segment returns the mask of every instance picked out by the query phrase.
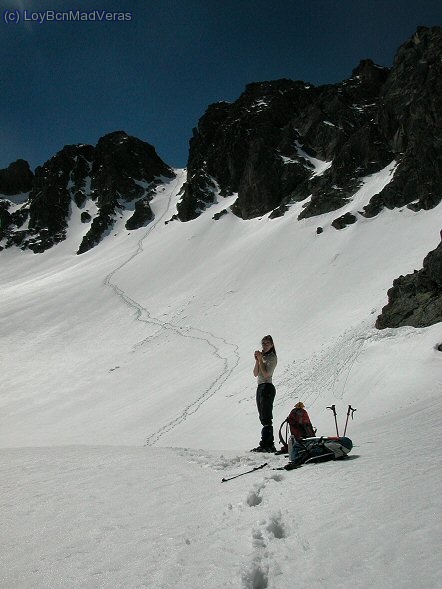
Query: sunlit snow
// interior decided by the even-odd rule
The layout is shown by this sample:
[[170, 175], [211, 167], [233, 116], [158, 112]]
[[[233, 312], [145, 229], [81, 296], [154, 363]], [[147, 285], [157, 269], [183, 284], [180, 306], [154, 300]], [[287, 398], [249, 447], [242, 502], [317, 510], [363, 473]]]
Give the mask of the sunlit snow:
[[[440, 228], [440, 206], [430, 211], [388, 210], [369, 220], [357, 214], [394, 174], [394, 162], [381, 172], [364, 179], [354, 199], [342, 210], [297, 222], [303, 203], [297, 203], [281, 218], [244, 221], [229, 213], [216, 222], [212, 215], [227, 207], [224, 198], [193, 222], [166, 222], [174, 215], [185, 173], [159, 188], [151, 204], [156, 220], [141, 230], [129, 232], [123, 227], [131, 211], [126, 211], [103, 242], [79, 257], [75, 253], [85, 231], [78, 210], [73, 210], [67, 240], [40, 256], [13, 248], [0, 252], [1, 355], [2, 369], [0, 401], [1, 517], [0, 586], [9, 589], [80, 588], [223, 589], [227, 588], [434, 589], [440, 586], [440, 469], [442, 355], [434, 346], [442, 340], [441, 326], [377, 330], [373, 327], [394, 278], [421, 268], [424, 256], [438, 245]], [[349, 460], [306, 466], [291, 472], [271, 470], [286, 463], [286, 457], [249, 453], [259, 440], [260, 427], [254, 401], [253, 353], [266, 333], [273, 335], [279, 360], [274, 380], [277, 389], [274, 416], [276, 430], [298, 399], [303, 401], [319, 434], [334, 435], [335, 425], [327, 405], [336, 404], [341, 432], [349, 403], [357, 410], [347, 430], [355, 445]], [[357, 222], [339, 232], [330, 223], [348, 209], [357, 215]], [[265, 463], [269, 466], [223, 484], [221, 480]]]

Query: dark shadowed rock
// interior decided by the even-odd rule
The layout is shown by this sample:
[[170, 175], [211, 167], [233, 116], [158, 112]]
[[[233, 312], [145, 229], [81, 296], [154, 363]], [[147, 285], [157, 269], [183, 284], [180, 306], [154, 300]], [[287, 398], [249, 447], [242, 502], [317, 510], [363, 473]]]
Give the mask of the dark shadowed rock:
[[221, 196], [237, 193], [238, 197], [231, 209], [235, 214], [245, 219], [253, 218], [272, 212], [271, 217], [281, 216], [292, 202], [301, 201], [313, 195], [300, 217], [312, 216], [340, 208], [359, 186], [361, 176], [377, 171], [389, 163], [393, 157], [386, 142], [373, 123], [375, 107], [372, 102], [377, 97], [389, 72], [366, 59], [353, 73], [352, 78], [340, 84], [316, 88], [310, 84], [288, 80], [250, 84], [236, 102], [212, 105], [201, 119], [190, 143], [188, 178], [181, 201], [178, 206], [178, 217], [183, 221], [194, 219], [215, 200], [217, 188]]
[[29, 229], [33, 240], [38, 238], [38, 234], [45, 235], [45, 241], [47, 245], [46, 233], [48, 232], [54, 236], [54, 243], [64, 239], [67, 226], [72, 199], [72, 195], [81, 190], [85, 190], [86, 180], [90, 172], [91, 162], [93, 156], [94, 148], [89, 145], [72, 145], [65, 147], [57, 154], [42, 166], [36, 169], [33, 186], [29, 196], [28, 206], [29, 210]]
[[279, 205], [287, 187], [295, 187], [310, 176], [305, 160], [299, 157], [295, 143], [298, 135], [290, 124], [292, 113], [308, 104], [311, 90], [303, 83], [286, 80], [251, 84], [235, 103], [220, 103], [210, 106], [200, 121], [190, 142], [188, 169], [188, 178], [178, 210], [178, 216], [183, 222], [195, 218], [208, 206], [214, 202], [217, 189], [225, 196], [238, 192], [238, 197], [232, 209], [238, 215], [246, 219], [265, 214]]
[[376, 116], [377, 123], [399, 163], [392, 180], [365, 208], [366, 216], [372, 217], [377, 214], [385, 207], [390, 209], [407, 205], [414, 211], [431, 209], [442, 200], [442, 99], [442, 29], [438, 27], [429, 28], [419, 27], [415, 35], [400, 48], [396, 56], [393, 68], [383, 87]]
[[393, 286], [388, 292], [388, 303], [383, 309], [376, 322], [376, 327], [380, 329], [391, 327], [395, 328], [405, 326], [426, 327], [442, 321], [442, 242], [438, 247], [427, 255], [423, 262], [423, 268], [405, 276], [401, 276], [393, 281]]
[[221, 102], [210, 106], [199, 122], [190, 142], [188, 177], [176, 217], [183, 221], [194, 219], [218, 198], [237, 193], [237, 198], [231, 209], [238, 216], [247, 219], [270, 213], [271, 219], [283, 215], [292, 203], [310, 198], [298, 217], [302, 219], [337, 210], [349, 202], [361, 184], [362, 179], [381, 170], [393, 161], [397, 162], [393, 178], [380, 193], [374, 196], [364, 210], [366, 217], [377, 215], [383, 208], [408, 206], [413, 210], [429, 209], [437, 205], [442, 197], [442, 144], [440, 140], [442, 120], [442, 29], [420, 27], [412, 38], [399, 49], [392, 70], [377, 65], [369, 59], [362, 60], [349, 79], [337, 84], [315, 87], [308, 83], [283, 80], [250, 84], [234, 103]]
[[81, 222], [83, 223], [87, 223], [91, 222], [92, 218], [89, 212], [85, 211], [84, 210], [81, 214]]
[[345, 214], [334, 220], [331, 224], [334, 228], [339, 230], [344, 228], [351, 224], [355, 223], [357, 220], [356, 216], [349, 212]]
[[[65, 239], [70, 217], [76, 209], [80, 209], [81, 222], [90, 224], [90, 228], [84, 236], [77, 253], [83, 253], [98, 244], [104, 235], [112, 228], [117, 217], [127, 207], [135, 210], [127, 225], [128, 229], [138, 228], [153, 218], [148, 202], [154, 193], [154, 188], [163, 180], [174, 176], [174, 171], [161, 160], [152, 146], [119, 130], [100, 139], [95, 147], [90, 145], [74, 145], [66, 146], [50, 160], [36, 170], [28, 200], [23, 206], [8, 217], [5, 212], [2, 216], [2, 225], [9, 224], [2, 237], [6, 237], [6, 246], [18, 245], [38, 253]], [[88, 211], [81, 211], [88, 200], [93, 202], [97, 212], [93, 218]], [[28, 230], [19, 231], [25, 220], [28, 220]]]
[[225, 209], [224, 209], [219, 212], [215, 214], [214, 214], [212, 218], [215, 220], [219, 220], [220, 219], [224, 216], [228, 214], [228, 211]]
[[5, 232], [7, 228], [8, 228], [12, 221], [12, 217], [8, 210], [8, 206], [6, 202], [4, 202], [0, 201], [0, 240], [5, 234]]
[[126, 229], [137, 229], [153, 218], [153, 214], [147, 201], [152, 197], [154, 186], [160, 182], [162, 178], [171, 178], [175, 176], [173, 170], [163, 162], [156, 152], [153, 146], [123, 132], [119, 131], [107, 135], [100, 139], [94, 151], [90, 184], [92, 198], [96, 201], [99, 211], [98, 215], [93, 219], [90, 229], [83, 239], [78, 250], [78, 254], [84, 253], [99, 243], [106, 232], [112, 228], [118, 211], [124, 210], [124, 203], [135, 201], [135, 213], [126, 225]]
[[20, 159], [15, 162], [10, 164], [7, 169], [0, 169], [0, 194], [9, 196], [31, 191], [34, 174], [30, 171], [29, 164], [24, 160]]
[[134, 213], [128, 220], [125, 225], [126, 229], [131, 230], [140, 228], [144, 226], [154, 219], [154, 215], [150, 206], [149, 201], [149, 197], [145, 197], [138, 200], [135, 205], [135, 209]]

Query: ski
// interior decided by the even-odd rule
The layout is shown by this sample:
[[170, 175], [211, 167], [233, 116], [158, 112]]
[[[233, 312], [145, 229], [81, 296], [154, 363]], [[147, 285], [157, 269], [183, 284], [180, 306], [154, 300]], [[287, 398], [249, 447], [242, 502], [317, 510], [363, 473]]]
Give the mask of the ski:
[[223, 478], [221, 482], [226, 482], [234, 479], [247, 474], [254, 472], [263, 468], [269, 464], [267, 462], [263, 464], [252, 469], [234, 476], [226, 478]]

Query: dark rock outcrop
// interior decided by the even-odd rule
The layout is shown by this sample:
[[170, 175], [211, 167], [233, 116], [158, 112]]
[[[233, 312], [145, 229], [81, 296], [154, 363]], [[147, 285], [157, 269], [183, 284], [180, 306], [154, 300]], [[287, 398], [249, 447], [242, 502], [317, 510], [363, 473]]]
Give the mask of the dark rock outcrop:
[[125, 202], [135, 202], [135, 210], [133, 215], [126, 223], [126, 229], [137, 229], [152, 219], [153, 215], [148, 202], [152, 196], [154, 187], [161, 177], [170, 178], [174, 176], [173, 170], [161, 160], [152, 146], [123, 132], [115, 132], [100, 139], [95, 149], [91, 173], [90, 188], [92, 197], [96, 202], [100, 212], [93, 220], [89, 230], [81, 242], [78, 253], [84, 253], [96, 245], [113, 225], [118, 210], [123, 210]]
[[357, 220], [356, 216], [355, 216], [351, 213], [348, 212], [334, 220], [331, 224], [334, 228], [339, 230], [344, 228], [351, 224], [354, 224]]
[[238, 197], [231, 210], [245, 220], [272, 212], [274, 217], [283, 214], [289, 204], [313, 196], [300, 217], [306, 217], [340, 208], [354, 192], [361, 176], [377, 171], [389, 163], [394, 157], [373, 123], [373, 100], [377, 97], [389, 72], [366, 60], [354, 71], [351, 79], [335, 86], [315, 87], [309, 84], [287, 80], [250, 84], [234, 104], [220, 103], [210, 106], [200, 121], [190, 142], [188, 177], [182, 199], [178, 206], [178, 218], [185, 221], [195, 218], [214, 201], [217, 187], [222, 196], [238, 193]]
[[[26, 194], [31, 190], [34, 177], [34, 175], [30, 169], [28, 163], [24, 160], [18, 160], [10, 164], [7, 168], [0, 170], [0, 241], [8, 237], [13, 226], [23, 224], [27, 217], [27, 213], [24, 209], [21, 213], [14, 212], [12, 209], [13, 202], [11, 202], [10, 197], [15, 197], [19, 196], [19, 202], [26, 199]], [[0, 251], [5, 248], [0, 245]]]
[[393, 281], [393, 287], [388, 290], [388, 303], [383, 309], [376, 322], [376, 328], [383, 329], [389, 327], [395, 328], [405, 326], [426, 327], [442, 321], [442, 241], [438, 247], [427, 255], [424, 260], [422, 269], [406, 276], [401, 276]]
[[10, 196], [31, 191], [34, 176], [29, 167], [29, 163], [24, 160], [20, 159], [15, 162], [11, 163], [8, 168], [0, 170], [0, 195]]
[[[44, 251], [65, 238], [73, 207], [82, 209], [88, 200], [93, 201], [98, 211], [93, 218], [87, 210], [81, 213], [82, 223], [91, 222], [89, 229], [83, 238], [77, 253], [83, 253], [95, 246], [112, 227], [119, 212], [126, 208], [134, 209], [133, 217], [126, 224], [127, 229], [137, 228], [150, 221], [153, 217], [148, 201], [153, 197], [155, 187], [162, 179], [174, 177], [174, 171], [160, 159], [152, 146], [119, 130], [100, 139], [95, 147], [90, 145], [68, 145], [42, 166], [36, 169], [28, 200], [23, 206], [8, 217], [6, 212], [1, 213], [2, 226], [8, 223], [0, 237], [6, 237], [6, 246], [16, 245], [30, 249], [37, 253]], [[28, 230], [19, 229], [28, 219]]]
[[86, 179], [89, 176], [94, 149], [91, 145], [73, 145], [64, 147], [61, 151], [42, 166], [36, 169], [33, 187], [29, 196], [27, 207], [29, 212], [28, 235], [24, 245], [36, 253], [40, 253], [55, 244], [65, 239], [72, 199], [78, 202], [85, 199]]
[[364, 208], [364, 216], [377, 215], [383, 207], [392, 208], [408, 205], [412, 210], [428, 209], [437, 205], [442, 197], [442, 101], [442, 29], [420, 27], [414, 36], [399, 49], [392, 70], [378, 66], [370, 60], [363, 60], [348, 79], [339, 84], [316, 87], [310, 84], [286, 80], [250, 84], [234, 103], [221, 102], [210, 106], [199, 122], [190, 142], [188, 177], [178, 209], [177, 217], [182, 221], [194, 219], [217, 198], [237, 193], [237, 198], [231, 209], [238, 216], [247, 219], [270, 213], [272, 218], [283, 215], [291, 203], [311, 197], [299, 215], [300, 219], [336, 210], [348, 203], [360, 185], [363, 177], [381, 170], [394, 160], [398, 161], [392, 181]]
[[373, 198], [365, 210], [367, 216], [375, 216], [383, 207], [392, 208], [408, 205], [414, 211], [431, 209], [442, 201], [442, 29], [438, 27], [429, 28], [419, 27], [415, 35], [400, 48], [396, 56], [393, 68], [382, 90], [376, 116], [377, 124], [387, 139], [389, 146], [399, 163], [392, 180], [380, 193]]
[[137, 229], [145, 225], [152, 220], [153, 220], [154, 216], [151, 208], [149, 202], [150, 199], [149, 196], [145, 196], [137, 201], [135, 205], [135, 210], [133, 215], [128, 220], [125, 225], [126, 229], [131, 230]]

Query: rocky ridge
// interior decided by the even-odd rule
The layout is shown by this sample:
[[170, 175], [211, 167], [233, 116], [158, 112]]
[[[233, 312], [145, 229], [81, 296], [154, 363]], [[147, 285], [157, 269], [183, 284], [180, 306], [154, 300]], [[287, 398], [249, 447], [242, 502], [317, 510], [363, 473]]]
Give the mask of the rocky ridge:
[[293, 202], [306, 201], [300, 219], [337, 210], [347, 203], [360, 185], [363, 177], [379, 171], [394, 160], [398, 163], [392, 181], [366, 205], [361, 214], [372, 218], [383, 209], [408, 206], [414, 210], [429, 209], [441, 202], [442, 164], [442, 29], [420, 27], [414, 36], [399, 49], [391, 70], [377, 65], [370, 60], [363, 60], [348, 79], [338, 84], [316, 87], [310, 84], [288, 80], [250, 84], [234, 103], [221, 102], [210, 106], [194, 131], [190, 144], [187, 181], [176, 217], [182, 221], [194, 219], [218, 197], [237, 193], [237, 198], [230, 210], [244, 220], [268, 214], [272, 217], [282, 215]]
[[442, 321], [442, 242], [424, 258], [422, 269], [411, 274], [399, 277], [393, 281], [393, 286], [388, 291], [388, 303], [383, 309], [376, 322], [376, 328], [383, 329], [389, 327], [401, 327], [405, 326], [426, 327]]
[[[82, 210], [81, 221], [91, 224], [84, 236], [77, 253], [81, 254], [95, 246], [112, 226], [118, 214], [125, 208], [133, 208], [134, 212], [125, 225], [128, 230], [137, 229], [152, 220], [153, 216], [149, 203], [154, 189], [162, 178], [174, 177], [174, 171], [160, 159], [152, 146], [121, 131], [117, 131], [101, 138], [95, 146], [82, 144], [66, 146], [46, 163], [35, 171], [27, 201], [19, 208], [10, 213], [11, 201], [6, 198], [0, 199], [0, 209], [3, 213], [0, 237], [7, 247], [14, 245], [40, 253], [66, 238], [72, 206]], [[86, 207], [93, 203], [94, 207], [93, 215]]]

